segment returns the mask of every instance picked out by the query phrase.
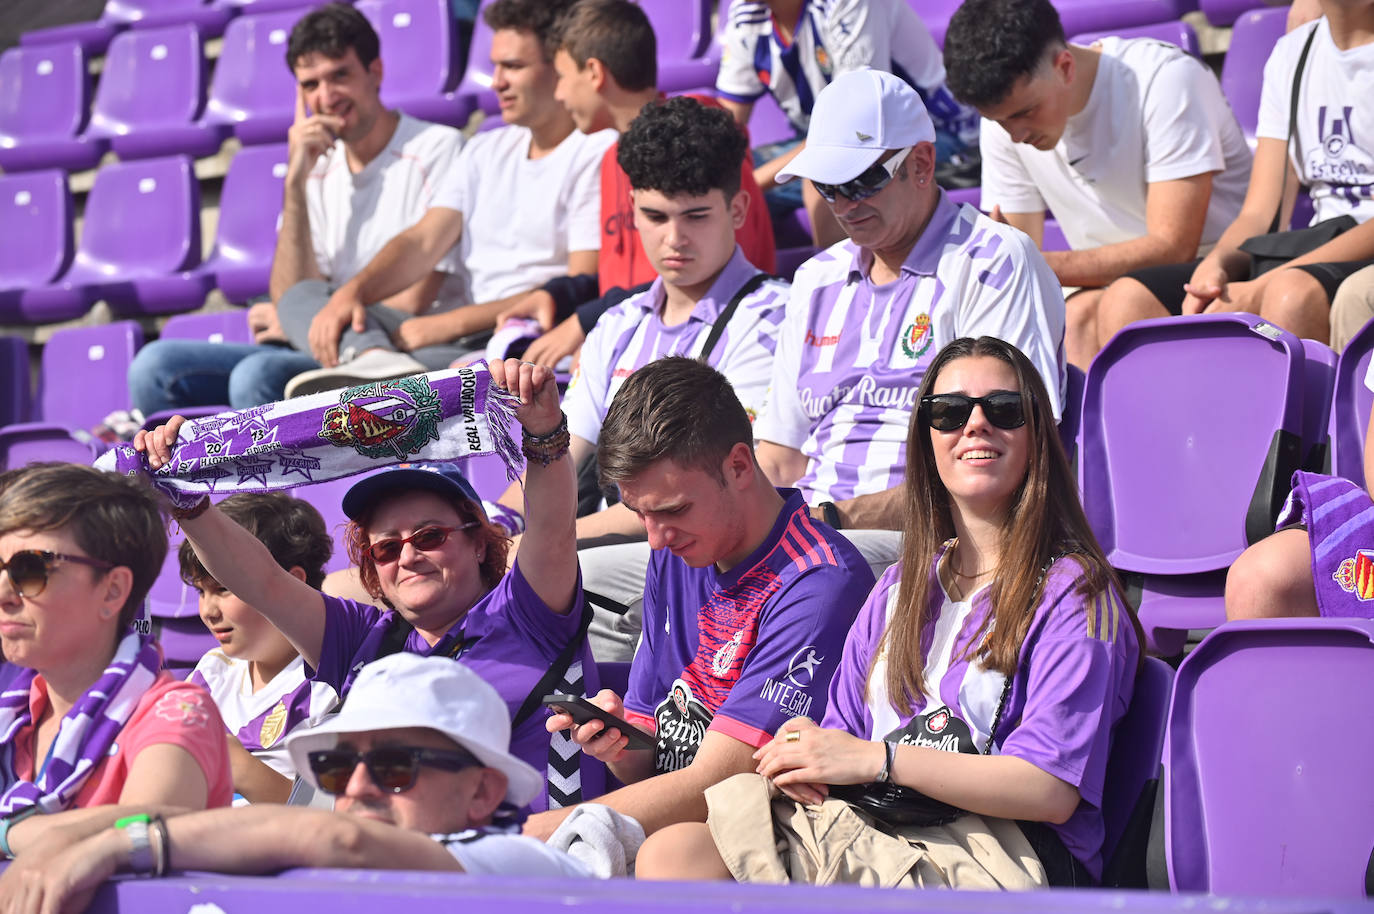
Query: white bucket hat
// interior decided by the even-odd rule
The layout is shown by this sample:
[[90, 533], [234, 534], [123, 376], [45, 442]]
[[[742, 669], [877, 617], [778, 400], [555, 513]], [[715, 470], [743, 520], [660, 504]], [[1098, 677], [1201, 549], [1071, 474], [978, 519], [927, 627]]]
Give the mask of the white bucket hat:
[[828, 184], [842, 184], [862, 174], [888, 150], [896, 150], [935, 140], [934, 125], [918, 93], [902, 79], [888, 72], [872, 69], [863, 69], [842, 74], [818, 93], [811, 115], [805, 148], [776, 176], [777, 183], [784, 183], [794, 177], [802, 177]]
[[313, 728], [290, 734], [285, 743], [297, 772], [318, 788], [308, 763], [309, 752], [333, 748], [343, 734], [424, 727], [442, 733], [489, 767], [503, 772], [509, 781], [505, 800], [523, 808], [542, 791], [542, 777], [533, 767], [509, 753], [510, 711], [495, 689], [462, 663], [443, 657], [424, 657], [404, 652], [390, 655], [365, 666], [359, 673], [340, 712]]

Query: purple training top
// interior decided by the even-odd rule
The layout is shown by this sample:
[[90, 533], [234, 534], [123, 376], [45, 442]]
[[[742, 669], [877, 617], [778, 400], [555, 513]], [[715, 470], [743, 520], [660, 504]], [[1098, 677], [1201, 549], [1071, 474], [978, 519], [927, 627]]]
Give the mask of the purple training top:
[[[1082, 798], [1076, 811], [1064, 825], [1051, 825], [1068, 849], [1097, 880], [1101, 874], [1104, 827], [1100, 808], [1112, 729], [1130, 705], [1140, 650], [1124, 603], [1114, 590], [1088, 598], [1076, 592], [1081, 566], [1070, 557], [1056, 561], [1045, 578], [1042, 597], [1022, 648], [993, 752], [1020, 758], [1078, 788]], [[832, 682], [824, 724], [872, 740], [889, 738], [949, 751], [983, 751], [1006, 679], [965, 657], [991, 609], [986, 586], [964, 603], [949, 602], [932, 564], [932, 614], [921, 638], [928, 694], [907, 714], [900, 714], [887, 699], [885, 655], [873, 664], [872, 688], [868, 688], [870, 661], [876, 653], [896, 602], [902, 565], [887, 569], [859, 614], [846, 643], [839, 670]]]
[[[572, 602], [573, 610], [565, 615], [556, 614], [539, 598], [522, 575], [518, 559], [515, 566], [432, 647], [415, 631], [410, 632], [403, 650], [423, 656], [454, 654], [497, 690], [507, 704], [512, 717], [578, 629], [583, 598], [580, 578]], [[345, 700], [356, 673], [376, 656], [395, 612], [325, 595], [326, 622], [319, 666], [311, 678], [331, 684]], [[537, 711], [512, 732], [510, 752], [543, 772], [548, 769], [550, 737], [544, 726], [547, 715]], [[598, 796], [604, 791], [604, 765], [584, 756], [581, 769], [582, 787], [586, 799]], [[600, 690], [591, 650], [584, 644], [575, 659], [581, 661], [588, 695]], [[538, 812], [547, 806], [547, 787], [530, 807]]]
[[655, 772], [665, 772], [689, 766], [708, 728], [756, 747], [765, 744], [783, 722], [800, 715], [819, 719], [846, 634], [874, 580], [870, 567], [851, 543], [827, 525], [811, 520], [798, 490], [783, 489], [785, 504], [765, 541], [738, 565], [721, 575], [714, 566], [694, 569], [666, 550], [654, 550], [645, 580], [643, 638], [634, 656], [625, 703], [628, 720], [656, 733]]

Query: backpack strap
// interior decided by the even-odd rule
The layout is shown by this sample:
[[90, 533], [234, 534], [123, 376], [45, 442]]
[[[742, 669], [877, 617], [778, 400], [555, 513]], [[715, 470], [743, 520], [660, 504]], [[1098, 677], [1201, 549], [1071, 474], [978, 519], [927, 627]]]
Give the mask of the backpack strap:
[[[1280, 200], [1268, 233], [1272, 234], [1280, 230], [1280, 223], [1283, 207], [1283, 194], [1285, 189], [1288, 164], [1288, 148], [1297, 138], [1297, 110], [1300, 94], [1303, 73], [1319, 24], [1311, 29], [1302, 49], [1296, 65], [1290, 96], [1290, 113], [1287, 137], [1285, 143], [1284, 167], [1280, 187]], [[1301, 146], [1299, 141], [1297, 152], [1301, 156]]]
[[697, 357], [702, 363], [708, 363], [713, 352], [724, 332], [728, 323], [743, 299], [761, 287], [763, 283], [776, 277], [766, 273], [757, 273], [744, 283], [730, 300], [712, 325]]

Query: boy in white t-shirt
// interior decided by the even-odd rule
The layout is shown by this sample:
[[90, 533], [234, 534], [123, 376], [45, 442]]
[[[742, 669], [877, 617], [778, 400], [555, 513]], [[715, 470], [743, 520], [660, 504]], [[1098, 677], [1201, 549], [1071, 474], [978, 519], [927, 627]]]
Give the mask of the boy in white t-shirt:
[[573, 0], [498, 0], [483, 9], [484, 20], [493, 31], [491, 50], [493, 82], [506, 126], [478, 135], [467, 143], [453, 166], [435, 177], [435, 191], [422, 218], [396, 236], [330, 298], [319, 313], [342, 316], [363, 314], [366, 303], [383, 299], [419, 279], [451, 257], [461, 263], [469, 279], [468, 305], [451, 310], [411, 317], [388, 328], [391, 339], [375, 340], [350, 361], [299, 374], [285, 387], [288, 397], [440, 368], [483, 347], [499, 313], [555, 276], [595, 274], [601, 239], [599, 161], [615, 137], [611, 131], [582, 135], [554, 96], [557, 75], [553, 68], [550, 38], [557, 17]]
[[1151, 39], [1105, 38], [1090, 46], [1068, 44], [1051, 0], [968, 0], [951, 18], [943, 52], [951, 91], [982, 113], [982, 208], [1042, 243], [1047, 210], [1057, 214], [1070, 250], [1042, 252], [1062, 284], [1073, 290], [1066, 301], [1066, 347], [1069, 361], [1085, 369], [1097, 349], [1096, 314], [1103, 287], [1131, 270], [1189, 259], [1214, 244], [1242, 208], [1252, 155], [1216, 78], [1204, 64], [1173, 45]]
[[[200, 617], [222, 646], [205, 654], [189, 678], [208, 689], [229, 731], [234, 792], [250, 802], [285, 802], [297, 773], [285, 748], [285, 736], [293, 730], [315, 726], [339, 701], [331, 686], [306, 679], [304, 661], [284, 635], [252, 607], [225, 589], [210, 576], [187, 541], [181, 545], [179, 556], [182, 579], [198, 591]], [[334, 544], [318, 511], [308, 503], [281, 493], [242, 493], [228, 497], [218, 505], [225, 515], [257, 537], [282, 567], [314, 588], [320, 586]]]

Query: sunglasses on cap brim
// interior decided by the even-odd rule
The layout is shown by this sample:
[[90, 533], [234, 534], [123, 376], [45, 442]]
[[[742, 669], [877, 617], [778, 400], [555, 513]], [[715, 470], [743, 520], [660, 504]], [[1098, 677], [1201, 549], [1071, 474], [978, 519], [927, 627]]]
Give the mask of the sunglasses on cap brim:
[[854, 202], [865, 200], [877, 194], [891, 182], [898, 168], [915, 146], [909, 146], [899, 150], [889, 158], [875, 163], [858, 176], [841, 184], [828, 184], [812, 180], [812, 184], [826, 202], [833, 203], [841, 195]]

